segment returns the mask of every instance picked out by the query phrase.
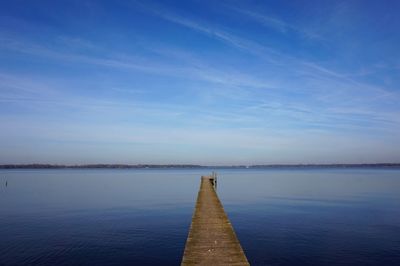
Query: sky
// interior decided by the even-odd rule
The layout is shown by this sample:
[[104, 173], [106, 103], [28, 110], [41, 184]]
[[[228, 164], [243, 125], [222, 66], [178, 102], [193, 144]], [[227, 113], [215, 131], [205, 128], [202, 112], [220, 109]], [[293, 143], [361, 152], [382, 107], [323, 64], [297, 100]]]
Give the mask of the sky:
[[123, 1], [26, 1], [0, 1], [0, 164], [19, 163], [85, 164], [90, 163], [239, 165], [256, 164], [332, 163], [367, 163], [400, 162], [400, 1], [391, 0], [375, 1], [362, 0], [330, 1]]

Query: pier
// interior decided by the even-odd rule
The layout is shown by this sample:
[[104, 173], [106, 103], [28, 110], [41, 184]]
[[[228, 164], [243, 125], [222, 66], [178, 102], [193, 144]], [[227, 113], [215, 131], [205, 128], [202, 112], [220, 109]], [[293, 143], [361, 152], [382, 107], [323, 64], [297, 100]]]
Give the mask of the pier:
[[181, 266], [194, 265], [250, 265], [231, 224], [215, 191], [217, 179], [215, 173], [211, 176], [202, 176], [196, 204], [182, 260]]

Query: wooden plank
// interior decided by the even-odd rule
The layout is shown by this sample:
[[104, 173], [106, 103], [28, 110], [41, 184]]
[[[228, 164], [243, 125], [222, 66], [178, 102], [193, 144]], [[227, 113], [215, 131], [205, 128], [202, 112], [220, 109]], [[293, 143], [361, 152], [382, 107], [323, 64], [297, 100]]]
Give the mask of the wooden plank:
[[185, 266], [190, 265], [250, 265], [238, 240], [231, 224], [215, 191], [214, 187], [215, 177], [203, 176], [201, 179], [201, 183], [189, 233], [187, 240], [181, 265]]

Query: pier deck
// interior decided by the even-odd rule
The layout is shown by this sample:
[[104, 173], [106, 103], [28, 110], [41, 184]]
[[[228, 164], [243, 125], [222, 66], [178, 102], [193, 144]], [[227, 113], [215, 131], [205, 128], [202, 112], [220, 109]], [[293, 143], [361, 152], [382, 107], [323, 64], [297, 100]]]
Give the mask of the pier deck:
[[190, 265], [249, 265], [247, 259], [231, 224], [215, 191], [214, 186], [215, 178], [204, 175], [201, 179], [201, 183], [193, 217], [183, 256], [181, 265], [185, 266]]

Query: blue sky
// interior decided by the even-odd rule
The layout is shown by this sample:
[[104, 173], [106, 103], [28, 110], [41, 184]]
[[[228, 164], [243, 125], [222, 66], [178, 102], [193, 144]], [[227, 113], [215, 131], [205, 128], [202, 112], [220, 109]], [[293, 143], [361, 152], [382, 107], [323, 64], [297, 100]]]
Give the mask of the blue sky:
[[400, 1], [347, 1], [0, 1], [0, 163], [161, 163], [232, 164], [400, 162], [400, 30]]

